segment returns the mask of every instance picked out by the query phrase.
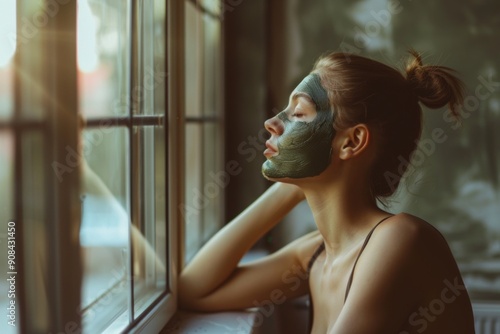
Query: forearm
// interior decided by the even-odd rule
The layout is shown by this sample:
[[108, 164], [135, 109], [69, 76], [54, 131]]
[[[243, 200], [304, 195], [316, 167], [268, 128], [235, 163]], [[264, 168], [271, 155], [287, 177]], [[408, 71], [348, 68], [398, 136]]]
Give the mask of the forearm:
[[181, 305], [206, 296], [221, 286], [234, 271], [242, 257], [258, 240], [281, 220], [293, 207], [303, 199], [300, 191], [294, 186], [276, 183], [272, 186], [249, 207], [217, 233], [198, 253], [180, 275], [179, 284], [179, 290]]

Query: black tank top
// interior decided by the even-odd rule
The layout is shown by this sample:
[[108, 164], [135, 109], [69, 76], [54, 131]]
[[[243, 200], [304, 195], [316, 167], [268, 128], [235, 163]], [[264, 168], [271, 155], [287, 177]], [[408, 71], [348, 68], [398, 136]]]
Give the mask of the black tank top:
[[[353, 278], [354, 270], [359, 258], [366, 246], [373, 232], [377, 226], [387, 219], [393, 216], [393, 215], [384, 218], [380, 221], [371, 229], [366, 238], [358, 254], [351, 271], [349, 279], [347, 284], [344, 302], [345, 304], [352, 282]], [[312, 256], [308, 264], [308, 273], [310, 273], [312, 267], [315, 261], [319, 255], [323, 252], [325, 248], [325, 244], [321, 243], [315, 251]], [[314, 314], [313, 305], [311, 297], [309, 297], [309, 334], [312, 328]]]

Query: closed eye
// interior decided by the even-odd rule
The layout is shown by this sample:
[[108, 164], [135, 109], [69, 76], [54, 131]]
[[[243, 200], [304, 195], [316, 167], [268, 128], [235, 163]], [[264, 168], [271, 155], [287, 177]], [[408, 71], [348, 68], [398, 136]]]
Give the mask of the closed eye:
[[300, 122], [311, 122], [315, 118], [316, 114], [316, 108], [314, 104], [307, 95], [301, 96], [305, 94], [299, 93], [294, 93], [289, 105], [285, 111], [286, 111], [289, 116], [290, 120], [294, 120]]

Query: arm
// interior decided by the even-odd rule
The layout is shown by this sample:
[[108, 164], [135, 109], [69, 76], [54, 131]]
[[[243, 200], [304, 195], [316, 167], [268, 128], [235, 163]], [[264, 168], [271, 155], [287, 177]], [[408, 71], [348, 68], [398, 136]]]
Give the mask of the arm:
[[297, 245], [300, 244], [300, 238], [277, 252], [262, 259], [251, 263], [239, 266], [239, 261], [252, 246], [258, 240], [281, 220], [293, 207], [303, 199], [303, 194], [296, 186], [280, 183], [276, 183], [243, 212], [218, 232], [198, 253], [182, 272], [179, 278], [179, 299], [181, 307], [201, 311], [211, 311], [255, 307], [255, 302], [269, 299], [273, 290], [279, 289], [286, 297], [303, 293], [307, 290], [306, 284], [291, 285], [293, 271], [302, 268], [297, 256]]

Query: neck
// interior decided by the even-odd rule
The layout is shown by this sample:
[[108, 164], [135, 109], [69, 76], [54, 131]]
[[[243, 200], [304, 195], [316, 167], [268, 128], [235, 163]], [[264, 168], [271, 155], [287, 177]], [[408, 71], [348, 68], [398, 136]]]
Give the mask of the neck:
[[321, 180], [320, 182], [308, 183], [307, 186], [302, 187], [318, 228], [323, 237], [327, 254], [335, 255], [342, 254], [350, 250], [354, 246], [363, 240], [370, 229], [381, 219], [389, 214], [377, 207], [375, 199], [371, 195], [366, 180], [358, 179], [353, 178], [348, 183], [337, 178], [337, 181], [329, 181]]

